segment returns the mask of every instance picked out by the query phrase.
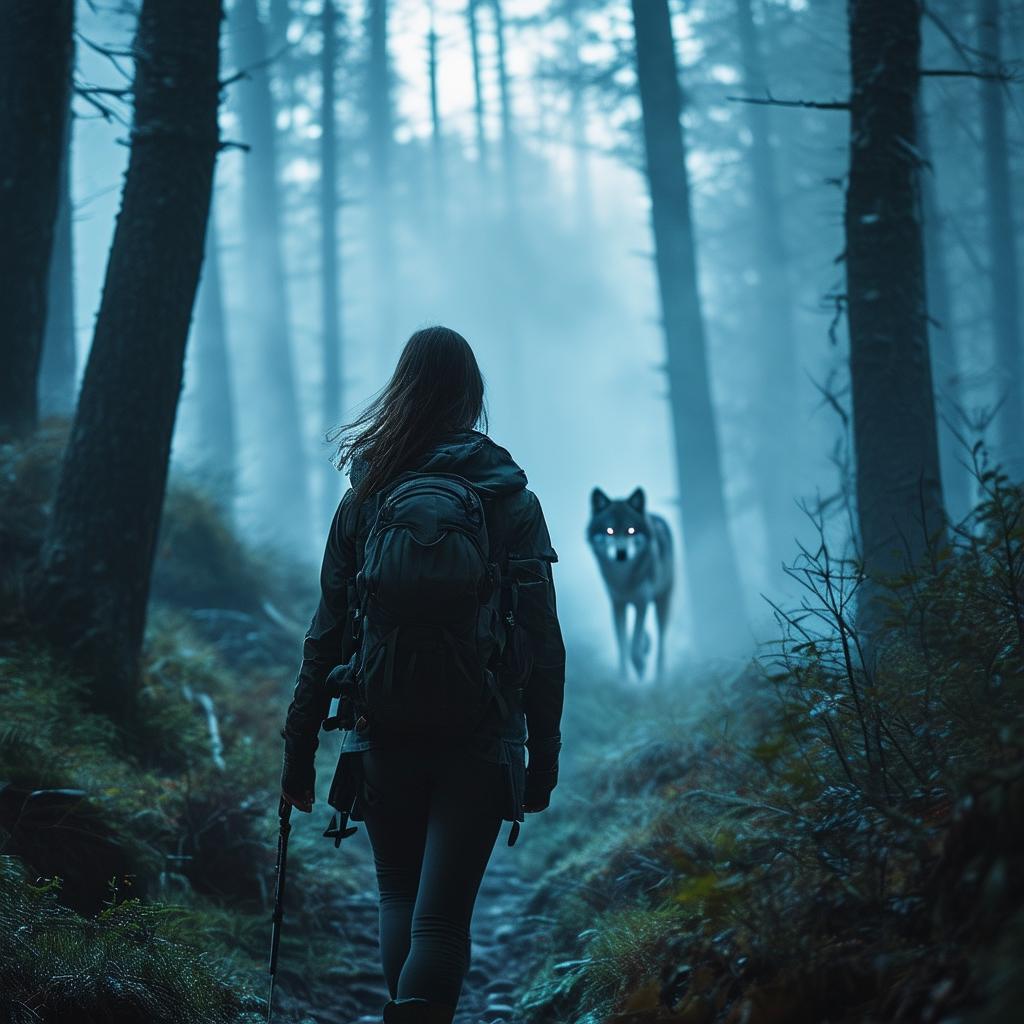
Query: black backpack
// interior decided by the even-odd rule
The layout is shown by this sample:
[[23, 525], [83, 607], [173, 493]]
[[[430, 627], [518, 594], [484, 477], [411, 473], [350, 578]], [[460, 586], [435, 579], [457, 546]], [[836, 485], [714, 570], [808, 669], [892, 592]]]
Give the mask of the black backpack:
[[483, 502], [471, 483], [455, 474], [407, 473], [396, 479], [377, 497], [377, 511], [364, 546], [361, 570], [355, 580], [361, 629], [356, 677], [359, 702], [369, 721], [394, 732], [451, 735], [473, 735], [494, 712], [507, 713], [497, 674], [506, 635], [502, 617], [500, 569], [492, 557]]

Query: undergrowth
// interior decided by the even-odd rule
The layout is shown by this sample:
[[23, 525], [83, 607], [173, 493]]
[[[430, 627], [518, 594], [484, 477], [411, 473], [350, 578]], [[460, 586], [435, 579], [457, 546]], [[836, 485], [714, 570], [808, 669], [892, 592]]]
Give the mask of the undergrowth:
[[69, 910], [58, 901], [61, 885], [56, 879], [32, 885], [17, 859], [0, 855], [0, 987], [9, 1024], [36, 1024], [39, 1020], [105, 1024], [112, 1020], [142, 1024], [254, 1024], [263, 1019], [260, 1002], [246, 992], [246, 983], [193, 945], [195, 929], [183, 926], [183, 914], [176, 909], [135, 899], [118, 900], [114, 889], [107, 906], [95, 916], [83, 917]]
[[[239, 542], [221, 506], [182, 480], [173, 483], [165, 506], [136, 712], [129, 723], [116, 723], [90, 709], [90, 681], [49, 649], [33, 630], [24, 598], [43, 534], [66, 425], [52, 421], [30, 442], [0, 447], [0, 1018], [13, 1024], [152, 1022], [159, 1024], [245, 1022], [263, 1018], [266, 956], [273, 889], [282, 716], [299, 658], [303, 622], [312, 603], [308, 585], [299, 585], [290, 567]], [[340, 977], [377, 971], [373, 948], [357, 948], [338, 936], [333, 905], [372, 886], [370, 867], [341, 871], [338, 856], [312, 827], [298, 827], [290, 844], [288, 918], [281, 949], [279, 1020], [297, 1020], [287, 998], [315, 992], [326, 1002]]]
[[780, 642], [734, 679], [718, 683], [712, 705], [687, 715], [674, 695], [658, 694], [652, 707], [574, 779], [579, 791], [553, 819], [552, 844], [570, 853], [550, 861], [531, 909], [538, 929], [548, 935], [544, 964], [520, 1004], [530, 1022], [720, 1024], [843, 1021], [1006, 1021], [1018, 1019], [1021, 982], [1015, 969], [1024, 922], [1024, 726], [1021, 599], [1024, 576], [1024, 494], [995, 471], [981, 471], [982, 501], [969, 520], [933, 541], [929, 563], [889, 583], [885, 626], [867, 643], [853, 619], [863, 578], [855, 559], [835, 557], [826, 542], [803, 553], [790, 572], [806, 589], [800, 608], [779, 611]]

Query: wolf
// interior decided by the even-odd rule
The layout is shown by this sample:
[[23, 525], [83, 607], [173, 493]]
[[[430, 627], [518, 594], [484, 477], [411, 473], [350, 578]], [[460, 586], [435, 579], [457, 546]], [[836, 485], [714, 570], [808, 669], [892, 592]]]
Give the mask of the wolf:
[[660, 680], [664, 674], [666, 630], [674, 582], [674, 568], [672, 534], [666, 519], [646, 511], [645, 491], [639, 486], [625, 499], [612, 500], [599, 486], [591, 492], [591, 516], [587, 531], [587, 538], [595, 555], [612, 603], [613, 618], [619, 654], [620, 672], [627, 674], [627, 640], [626, 607], [633, 604], [635, 613], [632, 638], [628, 646], [628, 659], [639, 678], [643, 679], [650, 643], [645, 627], [648, 604], [654, 604], [658, 636], [655, 679]]

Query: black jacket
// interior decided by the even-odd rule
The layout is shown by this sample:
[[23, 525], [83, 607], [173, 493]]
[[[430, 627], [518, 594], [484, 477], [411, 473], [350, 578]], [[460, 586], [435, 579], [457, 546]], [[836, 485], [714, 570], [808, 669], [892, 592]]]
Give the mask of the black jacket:
[[[506, 450], [478, 431], [466, 431], [451, 436], [428, 452], [413, 468], [419, 472], [454, 473], [467, 479], [483, 498], [488, 517], [492, 559], [520, 581], [517, 620], [525, 634], [532, 657], [532, 668], [523, 689], [522, 706], [512, 708], [512, 721], [504, 722], [493, 738], [510, 744], [527, 744], [558, 739], [563, 700], [565, 653], [557, 615], [551, 564], [557, 560], [537, 497], [526, 487], [527, 477]], [[286, 720], [285, 739], [293, 749], [316, 748], [320, 726], [328, 711], [331, 698], [324, 685], [327, 674], [341, 662], [343, 633], [351, 628], [350, 585], [360, 567], [358, 558], [370, 529], [376, 504], [372, 496], [360, 504], [350, 488], [342, 499], [331, 526], [321, 569], [321, 598], [305, 638], [302, 664]], [[344, 750], [368, 749], [375, 739], [371, 725], [368, 736], [348, 734]], [[505, 762], [508, 749], [498, 752], [498, 759]], [[357, 466], [352, 475], [356, 484], [361, 477]]]

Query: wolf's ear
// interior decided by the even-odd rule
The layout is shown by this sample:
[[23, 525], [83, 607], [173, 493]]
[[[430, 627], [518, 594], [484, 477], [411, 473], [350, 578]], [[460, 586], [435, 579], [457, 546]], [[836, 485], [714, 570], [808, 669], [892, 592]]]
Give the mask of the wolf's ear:
[[639, 514], [643, 514], [645, 507], [645, 493], [642, 487], [637, 487], [629, 496], [627, 499], [628, 504]]
[[592, 513], [595, 514], [605, 509], [611, 504], [611, 500], [601, 488], [595, 487], [591, 493], [591, 501]]

